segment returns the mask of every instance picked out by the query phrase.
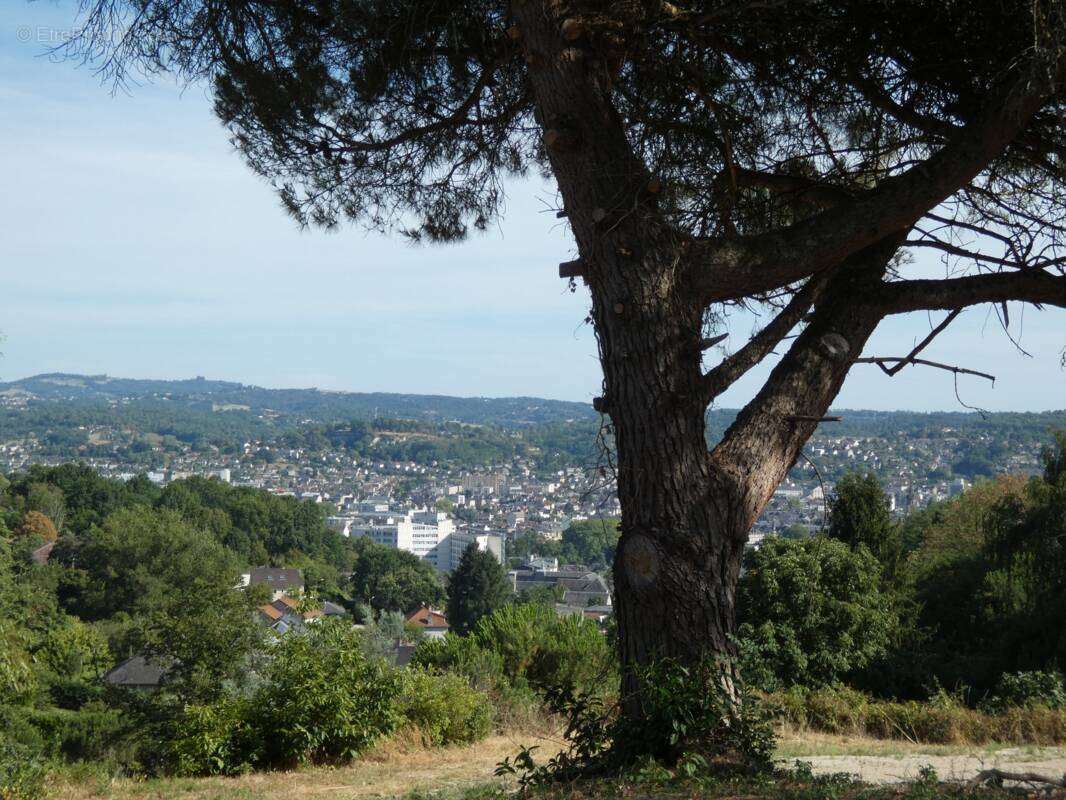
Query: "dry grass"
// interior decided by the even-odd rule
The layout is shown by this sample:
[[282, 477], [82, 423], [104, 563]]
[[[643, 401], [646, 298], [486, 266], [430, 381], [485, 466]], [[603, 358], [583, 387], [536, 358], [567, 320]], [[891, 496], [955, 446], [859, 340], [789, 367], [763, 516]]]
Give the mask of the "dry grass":
[[[493, 772], [497, 763], [516, 754], [520, 746], [538, 745], [538, 761], [559, 750], [560, 742], [545, 732], [498, 735], [472, 746], [434, 749], [422, 747], [416, 733], [410, 731], [380, 744], [350, 766], [335, 768], [318, 767], [288, 772], [266, 772], [230, 778], [170, 778], [150, 779], [114, 778], [89, 771], [79, 773], [76, 769], [52, 778], [48, 796], [60, 800], [293, 800], [395, 798], [419, 793], [455, 791], [496, 781]], [[925, 744], [855, 735], [834, 734], [783, 726], [779, 731], [777, 758], [782, 761], [812, 758], [828, 771], [862, 772], [866, 762], [913, 760], [921, 756], [942, 759], [966, 759], [1004, 763], [1066, 759], [1066, 750], [1056, 748]]]
[[1050, 747], [1066, 744], [1066, 710], [1043, 707], [1013, 707], [996, 714], [990, 714], [964, 706], [955, 698], [944, 696], [933, 702], [894, 702], [875, 699], [852, 689], [840, 687], [806, 691], [793, 690], [767, 695], [764, 701], [775, 718], [800, 730], [888, 740], [906, 740], [915, 744], [976, 746], [993, 745], [1032, 745]]
[[117, 779], [73, 774], [53, 779], [48, 796], [60, 800], [87, 800], [99, 798], [118, 800], [312, 800], [320, 798], [347, 800], [351, 798], [401, 797], [411, 793], [457, 789], [496, 780], [493, 775], [496, 764], [517, 752], [520, 745], [540, 745], [540, 753], [557, 751], [557, 743], [532, 735], [515, 734], [494, 736], [471, 747], [427, 749], [408, 739], [394, 739], [378, 746], [352, 765], [338, 768], [310, 768], [293, 772], [267, 772], [229, 778]]

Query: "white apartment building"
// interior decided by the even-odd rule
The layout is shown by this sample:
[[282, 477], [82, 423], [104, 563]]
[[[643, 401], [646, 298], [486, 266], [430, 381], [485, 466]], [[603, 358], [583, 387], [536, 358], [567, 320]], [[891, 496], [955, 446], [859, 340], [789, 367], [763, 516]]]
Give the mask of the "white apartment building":
[[349, 517], [330, 517], [329, 526], [345, 536], [365, 536], [378, 544], [404, 550], [432, 563], [440, 569], [438, 562], [438, 546], [455, 532], [455, 523], [445, 512], [418, 510], [409, 510], [402, 512], [376, 511]]
[[504, 539], [502, 535], [489, 533], [478, 533], [470, 531], [455, 531], [444, 541], [439, 545], [437, 566], [440, 571], [448, 573], [454, 571], [467, 548], [472, 544], [476, 544], [479, 550], [491, 553], [502, 565], [504, 561], [505, 551]]
[[453, 519], [445, 512], [422, 509], [413, 509], [401, 512], [379, 511], [331, 517], [328, 521], [330, 528], [347, 537], [364, 536], [378, 544], [407, 551], [432, 564], [441, 572], [452, 572], [468, 547], [475, 543], [480, 550], [492, 553], [502, 564], [504, 560], [504, 541], [501, 535], [484, 532], [480, 533], [457, 530]]

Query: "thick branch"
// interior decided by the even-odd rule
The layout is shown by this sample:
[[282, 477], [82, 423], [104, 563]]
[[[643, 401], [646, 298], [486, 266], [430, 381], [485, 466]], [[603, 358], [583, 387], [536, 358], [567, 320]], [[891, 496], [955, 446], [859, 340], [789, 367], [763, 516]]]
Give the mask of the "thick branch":
[[763, 188], [772, 192], [791, 196], [798, 200], [809, 201], [824, 207], [829, 207], [852, 199], [854, 195], [850, 192], [837, 186], [798, 176], [765, 172], [735, 166], [734, 173], [737, 185], [752, 188]]
[[1054, 276], [1042, 271], [1010, 271], [950, 279], [928, 280], [911, 280], [886, 284], [880, 294], [880, 300], [887, 313], [892, 314], [923, 310], [951, 310], [983, 303], [999, 303], [1015, 301], [1066, 307], [1066, 276]]
[[820, 293], [808, 324], [770, 374], [762, 390], [743, 408], [710, 456], [720, 470], [733, 475], [745, 492], [747, 523], [753, 523], [817, 426], [837, 394], [848, 371], [884, 314], [876, 300], [886, 268], [901, 239], [897, 236], [848, 258]]
[[721, 362], [703, 377], [703, 386], [705, 402], [709, 403], [765, 358], [804, 317], [824, 287], [824, 279], [812, 279], [797, 293], [775, 318], [754, 336], [738, 351]]
[[890, 235], [907, 230], [928, 211], [970, 182], [1017, 137], [1054, 92], [1052, 81], [1037, 79], [1029, 67], [1013, 75], [1013, 80], [988, 94], [984, 108], [936, 154], [847, 203], [837, 205], [783, 230], [732, 240], [696, 240], [690, 245], [688, 256], [692, 286], [707, 303], [739, 298], [781, 287], [830, 266]]

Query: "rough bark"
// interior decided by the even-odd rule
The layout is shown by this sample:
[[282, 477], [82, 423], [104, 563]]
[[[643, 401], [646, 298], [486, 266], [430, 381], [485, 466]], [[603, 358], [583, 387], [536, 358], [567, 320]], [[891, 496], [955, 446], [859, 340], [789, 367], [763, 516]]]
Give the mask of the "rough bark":
[[[614, 568], [621, 656], [627, 677], [626, 689], [633, 689], [632, 666], [647, 664], [655, 657], [672, 656], [688, 663], [709, 654], [731, 654], [735, 583], [744, 536], [743, 519], [732, 513], [734, 487], [719, 485], [705, 442], [705, 402], [701, 370], [702, 304], [682, 280], [682, 242], [660, 219], [645, 190], [651, 177], [631, 151], [609, 100], [607, 64], [560, 37], [559, 22], [543, 12], [539, 3], [524, 3], [515, 8], [543, 126], [567, 131], [567, 146], [547, 148], [580, 253], [592, 297], [592, 310], [604, 373], [604, 404], [612, 420], [617, 451], [619, 497], [623, 508], [622, 533]], [[633, 696], [627, 710], [639, 716], [639, 704]]]
[[[580, 254], [580, 273], [589, 285], [604, 377], [603, 409], [610, 415], [617, 449], [617, 489], [622, 508], [621, 536], [613, 567], [625, 713], [639, 720], [642, 710], [634, 672], [661, 657], [694, 664], [709, 657], [729, 665], [734, 654], [735, 589], [747, 533], [809, 439], [878, 322], [894, 309], [883, 298], [892, 297], [900, 307], [913, 305], [915, 290], [883, 282], [887, 267], [914, 219], [980, 170], [990, 153], [998, 152], [1039, 102], [1004, 90], [1010, 108], [990, 108], [929, 162], [926, 174], [914, 169], [857, 199], [821, 196], [829, 208], [811, 220], [757, 241], [720, 240], [711, 245], [681, 234], [663, 220], [655, 205], [654, 179], [632, 149], [611, 100], [612, 70], [618, 67], [610, 48], [591, 45], [551, 0], [527, 0], [511, 6], [547, 153]], [[807, 278], [807, 284], [759, 336], [705, 376], [701, 371], [702, 315], [709, 300], [740, 297]], [[709, 401], [760, 360], [804, 319], [807, 323], [762, 390], [741, 413], [714, 450], [707, 451], [704, 412]], [[958, 280], [939, 293], [945, 304], [958, 293], [999, 295], [1000, 285], [973, 287]], [[1032, 281], [1033, 297], [1061, 292], [1062, 282]]]

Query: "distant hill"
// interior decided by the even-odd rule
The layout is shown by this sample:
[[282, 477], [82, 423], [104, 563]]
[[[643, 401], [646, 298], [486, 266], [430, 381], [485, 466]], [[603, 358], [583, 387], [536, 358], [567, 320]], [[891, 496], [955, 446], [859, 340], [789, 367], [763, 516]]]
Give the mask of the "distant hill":
[[184, 380], [144, 380], [116, 378], [104, 375], [84, 375], [53, 373], [39, 375], [0, 384], [0, 401], [4, 398], [96, 405], [102, 403], [166, 403], [202, 411], [281, 415], [303, 422], [327, 422], [357, 418], [364, 419], [390, 417], [429, 422], [450, 422], [517, 427], [597, 418], [589, 404], [526, 397], [508, 398], [459, 397], [390, 393], [361, 393], [300, 389], [269, 389], [237, 383], [199, 378]]
[[[248, 441], [268, 442], [311, 453], [336, 448], [389, 460], [454, 463], [465, 466], [502, 463], [524, 454], [546, 470], [599, 464], [599, 417], [590, 404], [530, 398], [465, 398], [433, 395], [337, 392], [314, 389], [272, 389], [201, 378], [186, 380], [131, 380], [99, 375], [46, 374], [0, 384], [0, 443], [32, 440], [34, 458], [114, 458], [141, 468], [155, 468], [177, 453], [237, 452]], [[821, 449], [823, 471], [830, 476], [852, 465], [841, 453], [852, 447], [840, 438], [874, 440], [866, 447], [884, 455], [886, 475], [914, 441], [939, 440], [934, 450], [962, 475], [993, 474], [1023, 453], [1031, 466], [1040, 447], [1051, 442], [1051, 430], [1066, 430], [1066, 412], [977, 414], [970, 412], [933, 412], [837, 410], [843, 421], [822, 424], [811, 442], [812, 452]], [[713, 444], [736, 418], [736, 409], [713, 408], [707, 414], [708, 443]], [[405, 436], [404, 431], [431, 435]]]
[[[431, 423], [454, 422], [517, 428], [537, 425], [590, 421], [599, 417], [590, 404], [529, 397], [494, 398], [392, 393], [364, 393], [307, 389], [270, 389], [239, 383], [201, 378], [178, 380], [151, 380], [116, 378], [111, 376], [50, 373], [0, 384], [0, 403], [7, 399], [96, 406], [122, 404], [191, 409], [196, 411], [272, 418], [283, 424], [325, 423], [358, 419], [396, 418]], [[942, 411], [930, 412], [835, 409], [832, 413], [844, 416], [842, 422], [822, 425], [824, 432], [858, 436], [950, 429], [970, 432], [1020, 427], [1037, 433], [1066, 426], [1066, 411], [1034, 412], [998, 412], [985, 415], [967, 411]], [[713, 408], [707, 414], [710, 434], [720, 434], [735, 418], [737, 409]]]

